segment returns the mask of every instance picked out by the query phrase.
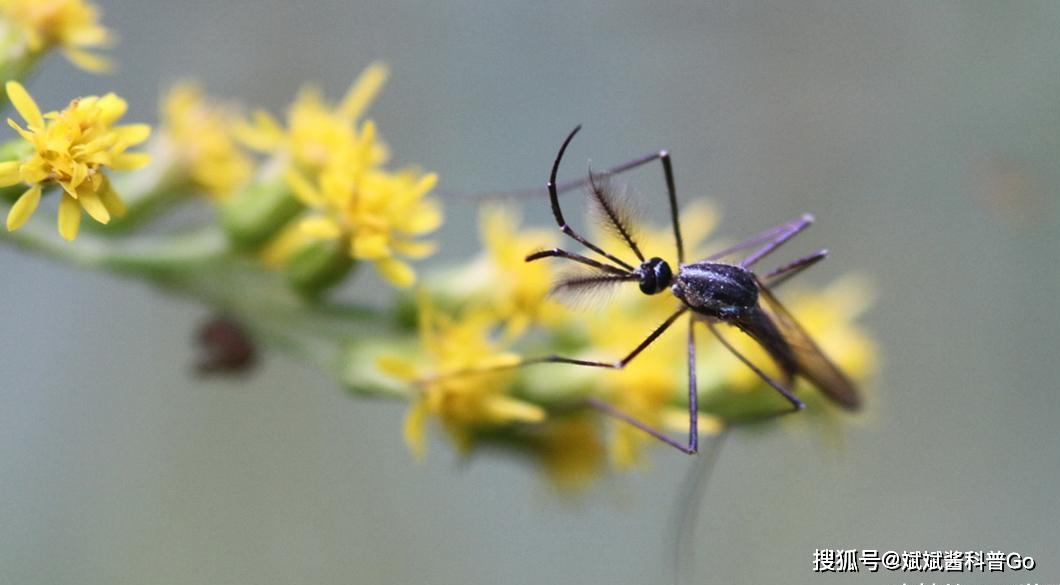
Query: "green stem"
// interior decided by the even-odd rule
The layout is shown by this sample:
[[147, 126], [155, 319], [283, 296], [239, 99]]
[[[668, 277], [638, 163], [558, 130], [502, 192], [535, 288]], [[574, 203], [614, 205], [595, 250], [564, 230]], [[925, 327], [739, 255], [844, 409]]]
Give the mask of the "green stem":
[[385, 334], [393, 327], [393, 318], [383, 311], [358, 306], [311, 302], [290, 289], [284, 277], [230, 250], [228, 240], [218, 228], [212, 227], [194, 233], [151, 239], [110, 239], [83, 233], [75, 243], [65, 242], [42, 222], [31, 220], [17, 232], [0, 231], [0, 240], [6, 240], [26, 250], [84, 268], [108, 271], [152, 283], [161, 290], [195, 300], [239, 321], [261, 342], [289, 352], [309, 361], [338, 377], [344, 375], [343, 360], [347, 345], [354, 340]]

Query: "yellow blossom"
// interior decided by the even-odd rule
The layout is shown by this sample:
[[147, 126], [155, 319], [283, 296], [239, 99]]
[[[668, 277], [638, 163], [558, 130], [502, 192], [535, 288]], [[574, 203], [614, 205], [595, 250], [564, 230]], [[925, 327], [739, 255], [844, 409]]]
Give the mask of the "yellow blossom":
[[63, 190], [58, 216], [59, 233], [67, 240], [75, 239], [79, 228], [82, 209], [100, 223], [108, 223], [112, 216], [121, 217], [125, 211], [125, 205], [113, 189], [103, 170], [108, 167], [115, 170], [132, 170], [144, 166], [149, 160], [146, 154], [125, 152], [128, 148], [146, 140], [151, 128], [143, 124], [115, 126], [115, 122], [126, 112], [127, 104], [123, 99], [112, 93], [75, 99], [62, 111], [43, 114], [33, 99], [19, 83], [10, 80], [6, 86], [8, 97], [27, 124], [25, 129], [9, 118], [9, 123], [33, 149], [25, 159], [0, 162], [0, 186], [9, 186], [21, 183], [29, 184], [29, 188], [16, 202], [9, 212], [7, 219], [7, 230], [17, 230], [35, 211], [44, 188], [57, 183]]
[[286, 128], [264, 110], [256, 110], [251, 121], [241, 127], [239, 135], [246, 145], [256, 150], [283, 154], [290, 158], [296, 170], [314, 176], [330, 166], [346, 166], [347, 159], [352, 156], [362, 165], [375, 166], [383, 164], [387, 158], [387, 148], [375, 136], [371, 137], [367, 160], [363, 160], [360, 147], [365, 141], [361, 135], [365, 130], [358, 127], [358, 121], [384, 84], [388, 75], [387, 67], [379, 63], [374, 63], [364, 70], [355, 80], [342, 100], [335, 106], [328, 105], [317, 88], [311, 87], [302, 88], [288, 112]]
[[382, 356], [376, 365], [385, 375], [417, 385], [418, 392], [406, 418], [404, 429], [405, 439], [415, 456], [422, 456], [425, 451], [425, 427], [428, 417], [437, 417], [461, 450], [470, 448], [474, 431], [518, 422], [537, 423], [547, 418], [544, 409], [507, 394], [516, 372], [509, 367], [519, 363], [520, 358], [517, 354], [502, 350], [490, 337], [496, 324], [486, 312], [478, 311], [456, 318], [435, 312], [428, 299], [424, 295], [420, 300], [420, 341], [426, 355], [421, 362], [406, 356]]
[[519, 231], [519, 218], [512, 210], [498, 206], [484, 207], [481, 217], [481, 236], [488, 261], [488, 280], [489, 302], [496, 312], [498, 318], [506, 323], [506, 333], [509, 338], [516, 338], [532, 324], [539, 324], [547, 327], [557, 325], [566, 315], [565, 309], [549, 296], [554, 276], [554, 264], [546, 262], [526, 262], [525, 258], [529, 252], [556, 246], [554, 230], [535, 229]]
[[364, 125], [357, 151], [365, 164], [330, 169], [316, 182], [292, 170], [288, 175], [288, 181], [297, 197], [310, 209], [310, 213], [298, 221], [298, 229], [305, 240], [340, 239], [352, 258], [371, 261], [384, 278], [398, 287], [409, 287], [415, 280], [415, 272], [399, 257], [422, 258], [435, 252], [433, 243], [415, 239], [435, 230], [442, 222], [441, 210], [437, 202], [427, 196], [438, 180], [434, 173], [425, 174], [412, 170], [389, 172], [371, 166], [367, 162], [374, 145], [374, 126], [370, 121]]
[[606, 449], [601, 440], [597, 422], [592, 417], [582, 414], [550, 419], [543, 424], [536, 426], [529, 438], [534, 455], [543, 468], [549, 480], [557, 487], [566, 490], [576, 490], [584, 487], [598, 477], [605, 467]]
[[30, 54], [37, 55], [53, 47], [60, 47], [66, 57], [76, 65], [89, 71], [98, 72], [109, 70], [111, 66], [110, 60], [85, 50], [107, 46], [111, 40], [109, 31], [99, 24], [99, 10], [93, 3], [82, 0], [0, 0], [0, 14], [21, 33]]
[[208, 100], [195, 84], [183, 83], [173, 87], [165, 96], [162, 104], [163, 136], [192, 183], [217, 200], [222, 199], [229, 195], [248, 178], [253, 170], [253, 160], [241, 150], [234, 137], [236, 116], [232, 108]]

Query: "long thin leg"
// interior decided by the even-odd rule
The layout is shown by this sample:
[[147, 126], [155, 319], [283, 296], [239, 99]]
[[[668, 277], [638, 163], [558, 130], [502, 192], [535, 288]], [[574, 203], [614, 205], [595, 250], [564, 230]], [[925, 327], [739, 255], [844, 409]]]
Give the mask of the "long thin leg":
[[690, 317], [689, 322], [687, 349], [688, 390], [689, 420], [689, 434], [688, 443], [691, 453], [698, 452], [698, 388], [696, 366], [696, 355], [694, 330], [696, 319]]
[[645, 339], [628, 354], [617, 362], [606, 362], [578, 359], [555, 355], [530, 358], [513, 363], [479, 368], [470, 368], [418, 380], [418, 384], [425, 384], [448, 378], [490, 373], [505, 370], [547, 363], [561, 363], [610, 369], [622, 369], [668, 329], [674, 322], [688, 310], [688, 306], [682, 306], [661, 324]]
[[799, 411], [806, 407], [804, 403], [782, 384], [767, 374], [751, 362], [744, 356], [722, 336], [712, 321], [707, 320], [707, 325], [718, 340], [736, 357], [753, 371], [768, 384], [788, 400], [792, 405], [792, 410], [784, 413]]
[[793, 231], [796, 234], [804, 229], [814, 221], [812, 215], [804, 214], [803, 216], [782, 224], [773, 227], [709, 256], [706, 260], [711, 261], [719, 259], [738, 251], [747, 249], [774, 240], [783, 235]]
[[568, 259], [586, 265], [603, 270], [610, 273], [624, 276], [631, 275], [634, 273], [606, 264], [602, 263], [584, 256], [557, 248], [555, 249], [542, 250], [528, 255], [525, 259], [526, 263], [549, 257], [558, 257]]
[[675, 448], [687, 454], [694, 454], [698, 452], [698, 387], [696, 377], [696, 366], [694, 328], [696, 320], [694, 318], [689, 320], [687, 349], [688, 363], [688, 386], [689, 432], [687, 444], [683, 444], [640, 420], [621, 411], [608, 403], [595, 398], [591, 398], [586, 401], [593, 407], [609, 415], [624, 421]]
[[617, 362], [605, 362], [577, 359], [554, 355], [545, 356], [522, 361], [519, 365], [531, 365], [541, 363], [564, 363], [592, 367], [598, 367], [612, 369], [622, 369], [661, 335], [681, 316], [688, 310], [688, 306], [682, 306], [659, 326], [644, 340], [626, 356]]
[[554, 162], [551, 172], [549, 181], [547, 185], [550, 197], [551, 209], [557, 224], [563, 233], [590, 249], [629, 271], [633, 271], [634, 267], [601, 249], [573, 230], [565, 221], [560, 207], [556, 185], [556, 180], [559, 166], [566, 149], [573, 138], [581, 128], [580, 124], [570, 133], [563, 143]]
[[690, 445], [687, 446], [655, 429], [645, 423], [619, 410], [613, 406], [603, 401], [596, 398], [588, 398], [586, 401], [590, 406], [608, 415], [623, 421], [682, 452], [692, 455], [696, 453], [696, 449]]
[[811, 225], [814, 219], [811, 214], [806, 214], [791, 224], [791, 228], [787, 231], [783, 232], [760, 248], [745, 258], [740, 262], [740, 266], [747, 268], [751, 267], [760, 260], [775, 250], [787, 241]]
[[762, 283], [770, 288], [778, 286], [792, 277], [823, 259], [828, 255], [828, 250], [819, 250], [813, 254], [800, 258], [780, 267], [776, 268], [760, 278]]

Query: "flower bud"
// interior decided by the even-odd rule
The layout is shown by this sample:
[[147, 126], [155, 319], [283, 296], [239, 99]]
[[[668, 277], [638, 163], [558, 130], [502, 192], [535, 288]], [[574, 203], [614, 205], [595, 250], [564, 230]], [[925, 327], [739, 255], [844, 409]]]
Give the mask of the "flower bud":
[[292, 288], [308, 296], [316, 296], [342, 281], [356, 263], [343, 249], [341, 240], [317, 240], [300, 247], [291, 257], [286, 264], [285, 271]]
[[222, 224], [234, 246], [240, 249], [251, 251], [259, 249], [274, 236], [293, 218], [303, 209], [303, 205], [294, 197], [284, 180], [280, 178], [265, 182], [252, 183], [228, 199], [222, 206]]

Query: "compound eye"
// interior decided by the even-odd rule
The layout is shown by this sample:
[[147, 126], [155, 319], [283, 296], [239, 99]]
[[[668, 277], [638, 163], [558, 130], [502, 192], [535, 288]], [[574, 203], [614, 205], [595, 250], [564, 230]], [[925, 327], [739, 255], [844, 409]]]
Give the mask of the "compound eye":
[[659, 258], [652, 258], [644, 263], [641, 268], [641, 278], [639, 283], [640, 289], [643, 293], [651, 295], [656, 294], [667, 288], [672, 283], [672, 271], [666, 262]]
[[668, 264], [660, 259], [654, 258], [659, 262], [655, 265], [656, 285], [660, 291], [666, 288], [671, 284], [673, 276], [671, 269]]

